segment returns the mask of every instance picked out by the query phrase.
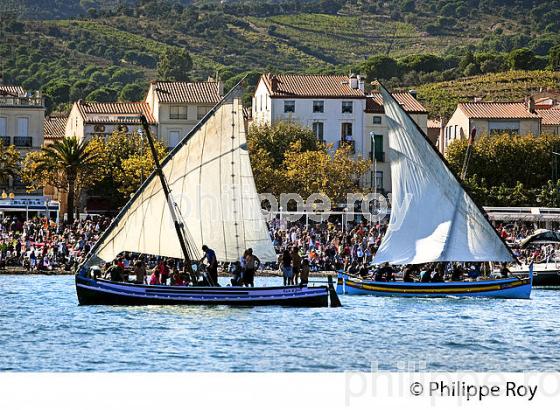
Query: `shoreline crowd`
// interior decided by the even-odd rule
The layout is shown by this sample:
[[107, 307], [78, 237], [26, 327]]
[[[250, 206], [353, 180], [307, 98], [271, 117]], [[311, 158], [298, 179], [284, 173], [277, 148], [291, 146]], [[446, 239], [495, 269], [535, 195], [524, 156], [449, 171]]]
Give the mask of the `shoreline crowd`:
[[[236, 264], [218, 264], [222, 272], [231, 274], [240, 284], [241, 272], [250, 271], [245, 276], [250, 286], [256, 270], [281, 270], [285, 284], [295, 284], [302, 279], [306, 284], [310, 273], [314, 272], [343, 270], [352, 274], [364, 276], [367, 272], [375, 276], [381, 268], [371, 272], [370, 266], [387, 228], [387, 223], [348, 222], [345, 230], [339, 220], [333, 220], [306, 225], [301, 222], [290, 222], [276, 218], [269, 222], [269, 232], [278, 257], [277, 263], [262, 264], [256, 255], [244, 254]], [[71, 225], [59, 224], [45, 218], [33, 218], [24, 222], [15, 217], [0, 218], [0, 270], [10, 266], [20, 268], [27, 272], [49, 272], [72, 271], [79, 265], [112, 219], [106, 217], [94, 216], [75, 222]], [[510, 246], [515, 255], [522, 261], [543, 259], [555, 253], [556, 249], [552, 244], [530, 249], [520, 249], [519, 242], [536, 231], [532, 225], [525, 223], [506, 224], [495, 224], [497, 232]], [[125, 254], [119, 259], [124, 269], [134, 269], [136, 258]], [[146, 267], [152, 269], [162, 262], [160, 257], [146, 258]], [[173, 270], [180, 270], [180, 262], [170, 267], [169, 277], [173, 278]], [[248, 257], [250, 269], [242, 265]]]

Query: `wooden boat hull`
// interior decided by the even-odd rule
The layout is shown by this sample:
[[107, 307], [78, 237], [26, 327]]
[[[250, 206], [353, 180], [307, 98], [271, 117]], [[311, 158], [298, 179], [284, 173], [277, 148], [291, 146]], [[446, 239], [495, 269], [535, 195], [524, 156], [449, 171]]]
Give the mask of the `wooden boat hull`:
[[264, 306], [271, 305], [297, 307], [329, 307], [329, 286], [305, 287], [296, 286], [278, 287], [257, 287], [253, 288], [239, 287], [201, 287], [159, 286], [143, 285], [109, 281], [99, 279], [95, 280], [84, 276], [76, 275], [76, 286], [77, 294], [80, 305], [222, 305], [245, 306]]
[[524, 278], [515, 278], [470, 282], [419, 283], [395, 282], [379, 282], [363, 280], [348, 277], [348, 275], [338, 274], [337, 293], [351, 295], [391, 296], [404, 297], [469, 297], [496, 298], [511, 299], [529, 299], [532, 287], [532, 277]]

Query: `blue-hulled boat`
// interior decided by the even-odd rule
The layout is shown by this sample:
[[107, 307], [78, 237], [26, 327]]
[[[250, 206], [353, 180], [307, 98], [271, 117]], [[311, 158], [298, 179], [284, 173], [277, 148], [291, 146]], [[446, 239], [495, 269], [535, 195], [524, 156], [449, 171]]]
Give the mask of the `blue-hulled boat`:
[[[422, 130], [388, 91], [379, 83], [387, 124], [392, 180], [391, 214], [388, 227], [373, 261], [376, 265], [391, 264], [400, 266], [455, 262], [467, 263], [504, 262], [518, 261], [511, 250], [497, 233], [486, 216], [483, 209], [475, 203], [456, 176]], [[524, 299], [530, 298], [533, 279], [532, 267], [527, 277], [467, 282], [434, 282], [424, 283], [414, 282], [374, 281], [351, 277], [342, 273], [338, 274], [337, 290], [338, 294], [413, 297], [436, 297], [459, 296]], [[470, 150], [476, 131], [464, 130], [471, 138], [468, 145]]]
[[272, 305], [302, 307], [329, 307], [338, 307], [340, 303], [331, 279], [327, 285], [313, 287], [301, 286], [254, 287], [221, 287], [209, 280], [203, 281], [210, 286], [174, 286], [137, 284], [99, 279], [99, 267], [111, 262], [123, 253], [128, 252], [138, 255], [150, 255], [181, 260], [186, 274], [192, 275], [197, 261], [201, 260], [201, 249], [204, 243], [214, 250], [218, 261], [234, 263], [249, 249], [263, 262], [276, 262], [276, 255], [261, 210], [260, 201], [255, 187], [245, 138], [246, 132], [241, 99], [242, 91], [238, 85], [229, 92], [168, 155], [160, 164], [146, 118], [140, 116], [139, 121], [147, 138], [155, 165], [155, 169], [95, 244], [75, 275], [76, 294], [81, 305], [218, 305], [255, 306]]
[[473, 297], [515, 299], [530, 299], [532, 287], [533, 273], [531, 265], [529, 272], [529, 276], [525, 278], [510, 278], [494, 280], [485, 280], [469, 282], [448, 282], [436, 283], [404, 282], [400, 281], [388, 282], [371, 281], [353, 277], [343, 273], [338, 274], [336, 290], [338, 294], [382, 296], [417, 297]]
[[269, 305], [296, 307], [329, 307], [329, 294], [335, 289], [332, 285], [312, 287], [300, 286], [256, 287], [252, 288], [232, 286], [222, 287], [192, 286], [156, 286], [107, 281], [102, 279], [95, 279], [76, 275], [76, 286], [79, 303], [83, 305], [218, 305], [245, 306], [271, 306]]

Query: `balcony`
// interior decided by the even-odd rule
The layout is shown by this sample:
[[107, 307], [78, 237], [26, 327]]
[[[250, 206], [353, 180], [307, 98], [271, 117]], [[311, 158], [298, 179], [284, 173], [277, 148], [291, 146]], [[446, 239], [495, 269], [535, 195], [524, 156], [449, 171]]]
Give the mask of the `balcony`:
[[15, 137], [14, 138], [14, 142], [13, 142], [16, 147], [32, 147], [33, 145], [33, 138], [29, 136], [17, 136]]
[[2, 145], [7, 146], [11, 144], [11, 138], [8, 136], [0, 136], [0, 143], [1, 141]]
[[0, 96], [0, 106], [5, 106], [28, 107], [44, 107], [44, 99], [41, 97], [24, 97], [4, 96]]

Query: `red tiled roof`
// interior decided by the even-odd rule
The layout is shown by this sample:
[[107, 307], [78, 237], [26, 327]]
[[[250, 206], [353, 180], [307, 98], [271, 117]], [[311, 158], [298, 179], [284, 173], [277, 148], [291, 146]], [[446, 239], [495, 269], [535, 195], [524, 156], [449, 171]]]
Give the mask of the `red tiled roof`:
[[261, 76], [261, 79], [266, 85], [271, 97], [308, 98], [365, 98], [364, 92], [359, 89], [354, 89], [350, 87], [350, 80], [348, 76], [328, 75], [275, 75], [269, 73]]
[[161, 81], [152, 83], [158, 99], [160, 103], [193, 103], [216, 104], [220, 101], [222, 97], [220, 94], [220, 84], [217, 82], [196, 82], [192, 83], [186, 82], [162, 82]]
[[50, 116], [45, 118], [44, 125], [44, 139], [51, 139], [55, 140], [64, 138], [65, 134], [65, 130], [68, 117], [60, 116]]
[[[427, 113], [426, 109], [423, 106], [420, 102], [413, 97], [410, 93], [406, 92], [399, 92], [395, 93], [392, 93], [392, 95], [396, 100], [403, 108], [406, 112], [411, 113]], [[374, 92], [368, 96], [366, 102], [366, 107], [365, 112], [370, 113], [384, 113], [383, 104], [383, 98], [379, 92]]]
[[542, 120], [542, 125], [546, 125], [559, 126], [560, 124], [560, 109], [545, 109], [543, 110], [537, 110], [537, 113]]
[[[143, 114], [151, 125], [156, 123], [149, 106], [146, 102], [106, 102], [108, 103], [86, 102], [81, 100], [76, 103], [81, 114], [85, 122], [103, 123], [136, 124], [140, 124], [140, 115]], [[105, 118], [101, 117], [104, 115], [108, 116]]]
[[20, 95], [24, 95], [25, 94], [25, 90], [20, 86], [13, 86], [0, 84], [0, 95], [11, 95], [16, 97]]
[[537, 119], [539, 118], [537, 114], [529, 112], [525, 103], [521, 102], [470, 102], [468, 103], [459, 103], [458, 108], [462, 110], [465, 115], [470, 118], [489, 119]]

